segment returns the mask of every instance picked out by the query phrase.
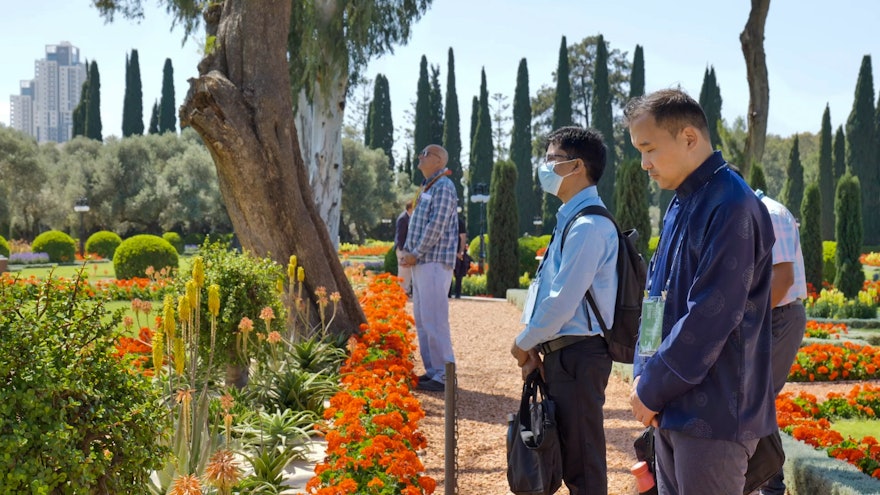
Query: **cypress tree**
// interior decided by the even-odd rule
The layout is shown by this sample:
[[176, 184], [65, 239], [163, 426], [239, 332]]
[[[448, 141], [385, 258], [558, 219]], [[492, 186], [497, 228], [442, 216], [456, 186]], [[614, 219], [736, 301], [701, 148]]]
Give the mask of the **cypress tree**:
[[461, 160], [462, 144], [460, 132], [460, 117], [455, 79], [454, 56], [451, 46], [448, 51], [447, 84], [445, 106], [445, 116], [443, 130], [443, 145], [449, 155], [448, 166], [451, 172], [451, 178], [455, 186], [460, 205], [463, 206], [466, 202], [464, 198], [462, 179], [463, 175], [463, 169]]
[[703, 84], [699, 99], [700, 104], [704, 110], [707, 118], [709, 129], [710, 139], [713, 149], [718, 149], [721, 143], [718, 131], [718, 123], [721, 119], [722, 101], [720, 89], [718, 85], [715, 71], [712, 65], [705, 70]]
[[[469, 139], [471, 144], [474, 142], [479, 115], [479, 100], [477, 96], [474, 96], [472, 102], [472, 108]], [[469, 149], [469, 159], [471, 162], [473, 158]]]
[[[368, 148], [372, 148], [371, 144], [372, 134], [372, 121], [374, 109], [375, 94], [377, 90], [377, 81], [374, 81], [374, 99], [368, 104], [367, 119], [365, 124], [364, 133], [364, 146]], [[378, 74], [377, 77], [378, 80]]]
[[615, 217], [619, 226], [622, 230], [631, 229], [637, 229], [639, 236], [637, 240], [637, 246], [640, 252], [647, 257], [648, 251], [648, 244], [651, 234], [651, 229], [648, 199], [648, 176], [643, 172], [639, 159], [630, 159], [622, 161], [616, 184], [616, 197], [615, 201], [618, 207]]
[[176, 116], [175, 93], [173, 77], [173, 66], [170, 58], [166, 58], [163, 69], [163, 78], [159, 108], [159, 123], [158, 128], [160, 133], [171, 132], [176, 132]]
[[593, 91], [591, 108], [593, 126], [602, 133], [607, 149], [607, 158], [605, 170], [598, 184], [598, 191], [610, 212], [616, 212], [615, 197], [615, 187], [617, 163], [616, 148], [614, 136], [614, 126], [608, 68], [608, 52], [604, 37], [600, 34], [597, 41], [596, 64], [594, 72]]
[[126, 83], [124, 97], [123, 108], [122, 131], [123, 137], [134, 135], [142, 135], [144, 130], [143, 111], [143, 101], [142, 84], [139, 66], [139, 58], [137, 49], [133, 49], [130, 58], [127, 55], [126, 64]]
[[875, 126], [874, 90], [871, 59], [870, 55], [864, 55], [856, 86], [853, 107], [846, 124], [846, 136], [847, 140], [846, 163], [850, 172], [858, 178], [863, 188], [861, 196], [861, 207], [863, 215], [863, 229], [866, 244], [880, 244], [880, 225], [876, 222], [880, 217], [876, 213], [880, 208], [878, 204], [877, 177], [877, 159], [874, 155], [877, 150], [875, 140], [876, 131]]
[[517, 166], [509, 160], [500, 160], [494, 166], [492, 172], [490, 198], [488, 205], [488, 232], [490, 241], [488, 245], [488, 257], [487, 290], [494, 297], [501, 298], [505, 297], [508, 288], [518, 288], [519, 273], [518, 238], [519, 225], [515, 189], [517, 181]]
[[821, 239], [828, 240], [834, 240], [834, 213], [833, 209], [834, 197], [833, 155], [832, 144], [832, 133], [830, 115], [830, 107], [827, 103], [822, 119], [820, 134], [818, 177], [818, 185], [821, 202]]
[[154, 101], [154, 104], [152, 108], [150, 122], [148, 129], [149, 134], [159, 134], [159, 105], [157, 101]]
[[844, 132], [843, 125], [840, 125], [835, 134], [833, 146], [833, 169], [834, 179], [833, 184], [836, 184], [839, 180], [846, 172], [846, 140]]
[[85, 115], [85, 136], [93, 140], [103, 141], [102, 134], [102, 125], [100, 111], [100, 76], [97, 63], [92, 60], [89, 70], [89, 92]]
[[[630, 77], [630, 87], [629, 98], [630, 100], [634, 98], [645, 94], [645, 73], [643, 49], [640, 45], [636, 45]], [[628, 129], [628, 126], [624, 126], [624, 134], [622, 146], [623, 156], [623, 160], [641, 159], [638, 150], [631, 144], [631, 136]]]
[[404, 163], [402, 173], [409, 179], [412, 175], [412, 165], [413, 163], [411, 150], [407, 145], [406, 152], [406, 157]]
[[[492, 139], [492, 128], [491, 115], [488, 100], [488, 91], [485, 70], [482, 70], [479, 104], [479, 110], [474, 139], [472, 143], [472, 158], [469, 171], [469, 183], [472, 192], [478, 184], [485, 184], [487, 188], [491, 186], [492, 171], [494, 159], [494, 145]], [[480, 207], [468, 208], [467, 222], [469, 237], [474, 237], [480, 233]]]
[[856, 297], [863, 285], [864, 279], [864, 274], [862, 266], [859, 260], [863, 240], [860, 179], [847, 172], [840, 180], [837, 185], [835, 201], [835, 223], [837, 244], [836, 259], [837, 270], [834, 285], [848, 298]]
[[442, 143], [444, 122], [442, 95], [439, 79], [439, 66], [431, 66], [431, 89], [429, 95], [430, 106], [431, 136], [431, 143], [438, 144]]
[[374, 95], [371, 104], [371, 108], [369, 120], [370, 138], [370, 147], [383, 150], [389, 160], [389, 168], [394, 171], [395, 165], [392, 150], [394, 142], [393, 133], [393, 125], [389, 86], [387, 77], [379, 73], [376, 77], [374, 85]]
[[754, 190], [760, 190], [766, 193], [767, 191], [767, 184], [763, 168], [760, 163], [754, 163], [750, 170], [750, 174], [748, 179], [748, 183], [750, 187]]
[[[537, 212], [543, 212], [543, 205], [545, 196], [546, 196], [540, 184], [537, 168], [536, 168], [533, 175], [533, 193], [532, 200], [538, 209]], [[544, 232], [543, 215], [541, 218], [541, 229], [537, 232]]]
[[517, 180], [515, 188], [519, 222], [518, 233], [530, 232], [532, 228], [532, 218], [539, 213], [538, 205], [534, 203], [533, 184], [532, 179], [533, 169], [531, 159], [531, 108], [529, 94], [529, 79], [527, 62], [524, 57], [519, 63], [513, 106], [513, 125], [511, 134], [510, 159], [515, 164], [517, 172]]
[[804, 188], [803, 175], [803, 168], [800, 160], [798, 135], [795, 134], [789, 158], [789, 162], [786, 171], [786, 179], [780, 197], [782, 203], [792, 212], [799, 212], [801, 203], [803, 199]]
[[72, 137], [85, 136], [85, 117], [87, 112], [89, 91], [88, 82], [88, 77], [87, 77], [81, 88], [81, 92], [80, 99], [72, 114]]
[[[426, 56], [421, 56], [419, 76], [417, 87], [417, 96], [415, 114], [414, 143], [414, 149], [416, 154], [420, 153], [425, 147], [431, 144], [432, 134], [430, 93], [431, 90], [428, 72], [428, 65]], [[418, 159], [418, 155], [413, 159], [412, 178], [413, 184], [420, 185], [424, 178], [421, 172], [417, 167]]]
[[[566, 38], [564, 35], [561, 40], [557, 69], [557, 82], [553, 112], [551, 131], [567, 126], [572, 125], [572, 108], [570, 70]], [[556, 214], [562, 203], [555, 195], [543, 194], [543, 233], [551, 233], [556, 225]]]
[[800, 234], [801, 246], [804, 262], [806, 282], [811, 284], [816, 291], [822, 287], [821, 283], [823, 278], [823, 254], [821, 224], [820, 220], [824, 213], [819, 185], [814, 182], [808, 185], [805, 191], [804, 198], [800, 211]]

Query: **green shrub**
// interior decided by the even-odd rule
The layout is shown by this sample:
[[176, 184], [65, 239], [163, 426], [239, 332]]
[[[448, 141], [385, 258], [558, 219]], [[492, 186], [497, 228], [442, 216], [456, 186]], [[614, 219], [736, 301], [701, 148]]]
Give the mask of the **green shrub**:
[[396, 275], [398, 274], [398, 263], [395, 249], [392, 248], [388, 250], [384, 256], [383, 264], [383, 268], [384, 272], [390, 273]]
[[80, 292], [56, 288], [57, 280], [47, 279], [39, 290], [53, 296], [42, 298], [39, 304], [22, 303], [18, 293], [4, 285], [0, 286], [0, 405], [0, 469], [4, 493], [82, 494], [103, 493], [145, 493], [151, 471], [161, 467], [168, 451], [165, 446], [171, 420], [161, 395], [161, 389], [113, 355], [122, 312], [110, 316], [102, 304], [76, 297]]
[[196, 233], [188, 233], [183, 236], [183, 240], [185, 245], [190, 245], [201, 246], [205, 241], [206, 237], [204, 234]]
[[184, 242], [179, 233], [173, 232], [166, 232], [161, 237], [171, 244], [179, 255], [184, 253]]
[[136, 277], [144, 277], [147, 267], [153, 267], [157, 272], [166, 267], [177, 270], [179, 260], [177, 251], [165, 240], [157, 236], [144, 234], [131, 237], [123, 241], [116, 250], [113, 259], [114, 267], [117, 279], [128, 279]]
[[10, 250], [9, 245], [6, 239], [2, 236], [0, 236], [0, 256], [3, 256], [8, 258], [10, 254]]
[[532, 275], [536, 272], [539, 262], [536, 258], [536, 254], [537, 250], [548, 245], [550, 239], [550, 235], [523, 237], [519, 239], [519, 273], [527, 272]]
[[100, 231], [91, 235], [85, 243], [85, 249], [86, 253], [94, 253], [104, 259], [111, 260], [116, 250], [122, 242], [121, 237], [115, 233], [110, 231]]
[[462, 294], [469, 296], [484, 296], [488, 295], [487, 288], [487, 280], [485, 274], [480, 274], [476, 275], [468, 275], [462, 279]]
[[50, 262], [57, 263], [67, 263], [75, 261], [76, 248], [76, 242], [70, 236], [63, 232], [55, 230], [51, 230], [38, 235], [32, 243], [31, 248], [33, 253], [43, 252], [49, 255]]
[[659, 243], [659, 236], [653, 236], [649, 239], [648, 246], [648, 251], [647, 255], [646, 262], [650, 260], [653, 256], [653, 255], [656, 250]]
[[[823, 281], [830, 283], [833, 283], [836, 276], [836, 253], [837, 243], [834, 241], [822, 241], [823, 253]], [[822, 288], [818, 287], [814, 289], [818, 291]]]

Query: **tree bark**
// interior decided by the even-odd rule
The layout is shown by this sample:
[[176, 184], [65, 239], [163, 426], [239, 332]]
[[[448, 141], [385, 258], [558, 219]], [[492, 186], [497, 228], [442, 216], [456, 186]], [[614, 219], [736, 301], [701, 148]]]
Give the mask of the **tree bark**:
[[768, 75], [764, 45], [764, 35], [766, 20], [769, 9], [770, 0], [751, 0], [751, 8], [748, 20], [744, 29], [740, 36], [741, 45], [746, 65], [750, 96], [747, 120], [748, 124], [748, 132], [745, 149], [745, 163], [739, 164], [744, 176], [748, 177], [751, 166], [755, 163], [761, 163], [765, 146], [769, 107], [769, 88]]
[[216, 32], [215, 48], [199, 65], [200, 77], [190, 80], [190, 87], [180, 111], [181, 124], [191, 126], [199, 133], [212, 156], [217, 170], [220, 190], [236, 233], [244, 248], [259, 256], [269, 256], [283, 266], [287, 265], [289, 255], [296, 254], [300, 265], [305, 268], [305, 288], [314, 309], [309, 314], [318, 316], [314, 293], [316, 288], [323, 287], [330, 293], [339, 291], [341, 299], [332, 332], [346, 334], [356, 331], [365, 318], [336, 254], [336, 250], [315, 205], [299, 146], [292, 107], [287, 59], [287, 41], [292, 3], [272, 0], [227, 0], [210, 8], [205, 15], [208, 36]]

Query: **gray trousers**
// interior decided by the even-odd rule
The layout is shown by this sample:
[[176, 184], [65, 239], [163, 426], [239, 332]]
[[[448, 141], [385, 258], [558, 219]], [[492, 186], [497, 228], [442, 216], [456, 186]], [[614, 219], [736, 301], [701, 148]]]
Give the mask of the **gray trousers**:
[[748, 459], [754, 454], [758, 439], [743, 442], [698, 438], [676, 431], [657, 428], [655, 432], [655, 455], [657, 471], [657, 486], [659, 495], [743, 495]]
[[452, 269], [441, 263], [425, 263], [415, 265], [412, 270], [413, 292], [413, 310], [421, 356], [426, 372], [430, 379], [445, 383], [445, 363], [455, 361], [451, 340], [448, 293], [452, 277]]

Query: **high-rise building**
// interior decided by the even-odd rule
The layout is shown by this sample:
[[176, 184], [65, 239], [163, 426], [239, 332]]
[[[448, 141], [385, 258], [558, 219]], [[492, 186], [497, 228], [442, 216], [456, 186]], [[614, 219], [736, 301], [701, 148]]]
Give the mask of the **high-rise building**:
[[79, 49], [63, 40], [59, 45], [46, 45], [46, 58], [35, 61], [34, 79], [22, 81], [19, 95], [11, 95], [11, 126], [36, 138], [38, 142], [66, 142], [72, 138], [72, 112], [79, 102], [82, 86], [87, 76], [87, 68], [80, 60]]

